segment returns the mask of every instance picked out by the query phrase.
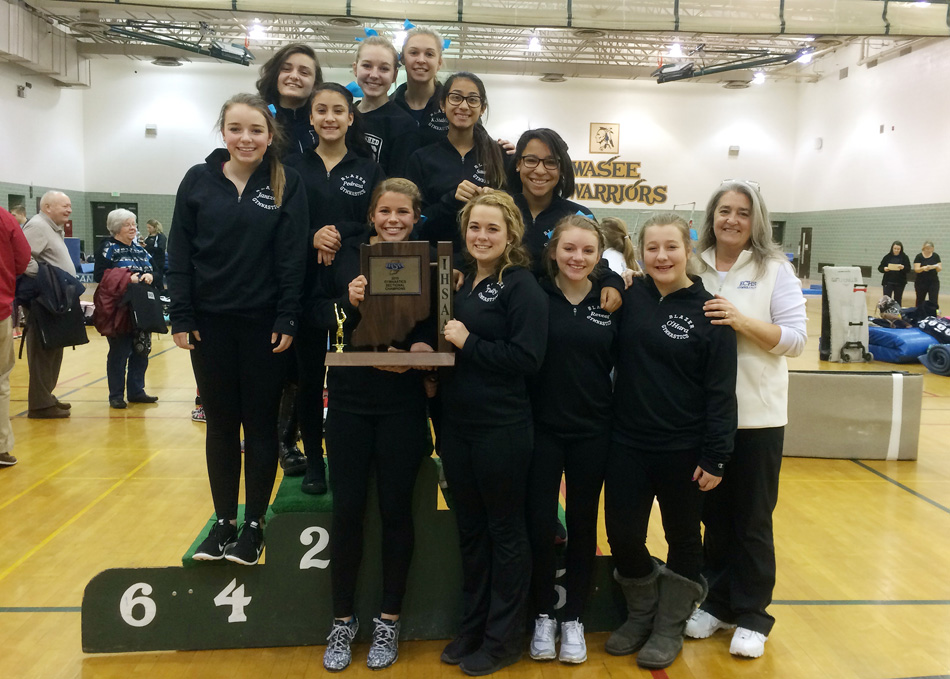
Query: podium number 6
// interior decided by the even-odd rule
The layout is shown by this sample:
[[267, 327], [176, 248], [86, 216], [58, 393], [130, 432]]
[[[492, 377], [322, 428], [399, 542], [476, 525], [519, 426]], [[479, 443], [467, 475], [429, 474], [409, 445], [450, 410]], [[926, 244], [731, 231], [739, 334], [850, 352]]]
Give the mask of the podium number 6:
[[315, 533], [319, 535], [316, 544], [310, 549], [306, 551], [300, 561], [300, 569], [305, 570], [311, 568], [316, 568], [323, 569], [327, 568], [330, 562], [326, 559], [316, 559], [316, 555], [323, 551], [328, 545], [329, 541], [329, 534], [327, 530], [322, 527], [315, 526], [304, 529], [300, 536], [300, 541], [302, 545], [307, 546], [313, 543]]
[[[153, 621], [156, 615], [156, 604], [149, 596], [153, 591], [151, 586], [146, 583], [136, 583], [127, 589], [123, 594], [120, 601], [120, 614], [124, 622], [133, 627], [145, 627]], [[135, 618], [133, 612], [136, 606], [141, 606], [143, 610], [142, 618]], [[135, 595], [141, 590], [141, 596]]]

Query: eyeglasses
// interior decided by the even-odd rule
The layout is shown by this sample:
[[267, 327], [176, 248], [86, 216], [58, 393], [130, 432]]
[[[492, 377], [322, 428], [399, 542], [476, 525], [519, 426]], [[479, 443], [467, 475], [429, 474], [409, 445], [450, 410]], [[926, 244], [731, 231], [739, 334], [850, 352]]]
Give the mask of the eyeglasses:
[[544, 168], [550, 170], [557, 170], [559, 167], [559, 163], [557, 159], [553, 157], [547, 157], [542, 159], [534, 155], [526, 155], [521, 157], [521, 161], [526, 168], [531, 169], [536, 168], [539, 164], [543, 164]]
[[455, 105], [461, 104], [463, 100], [466, 101], [471, 108], [480, 108], [482, 103], [481, 97], [477, 95], [472, 95], [464, 96], [456, 92], [452, 92], [447, 95], [447, 100], [450, 104]]

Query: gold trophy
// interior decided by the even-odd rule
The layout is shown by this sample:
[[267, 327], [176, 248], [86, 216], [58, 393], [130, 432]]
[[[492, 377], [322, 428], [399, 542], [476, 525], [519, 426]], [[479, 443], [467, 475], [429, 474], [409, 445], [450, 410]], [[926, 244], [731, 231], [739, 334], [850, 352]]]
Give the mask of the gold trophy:
[[334, 310], [337, 322], [336, 342], [334, 345], [337, 353], [343, 353], [343, 349], [345, 345], [343, 341], [344, 337], [343, 325], [347, 317], [344, 311], [339, 308], [337, 304], [334, 304]]

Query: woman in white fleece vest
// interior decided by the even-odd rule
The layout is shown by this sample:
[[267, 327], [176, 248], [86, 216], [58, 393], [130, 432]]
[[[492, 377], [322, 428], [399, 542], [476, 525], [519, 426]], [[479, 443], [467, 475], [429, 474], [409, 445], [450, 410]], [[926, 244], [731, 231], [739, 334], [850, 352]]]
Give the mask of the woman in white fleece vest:
[[760, 657], [775, 619], [765, 610], [771, 602], [775, 579], [775, 562], [771, 515], [776, 505], [787, 412], [788, 375], [785, 356], [798, 356], [807, 341], [805, 303], [799, 280], [773, 238], [768, 211], [755, 185], [740, 181], [724, 182], [709, 201], [698, 247], [703, 264], [702, 279], [707, 290], [717, 296], [703, 307], [714, 324], [732, 325], [738, 336], [737, 402], [739, 423], [733, 455], [719, 487], [707, 495], [704, 511], [704, 574], [709, 583], [709, 595], [687, 624], [686, 636], [704, 639], [720, 629], [735, 629], [730, 649], [732, 654], [745, 657]]

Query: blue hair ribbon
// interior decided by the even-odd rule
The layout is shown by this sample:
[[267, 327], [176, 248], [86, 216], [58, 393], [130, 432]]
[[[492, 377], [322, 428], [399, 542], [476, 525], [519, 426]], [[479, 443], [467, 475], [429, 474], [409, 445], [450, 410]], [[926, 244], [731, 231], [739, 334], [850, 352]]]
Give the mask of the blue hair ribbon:
[[354, 97], [362, 97], [365, 95], [356, 81], [352, 81], [344, 87], [352, 93]]

